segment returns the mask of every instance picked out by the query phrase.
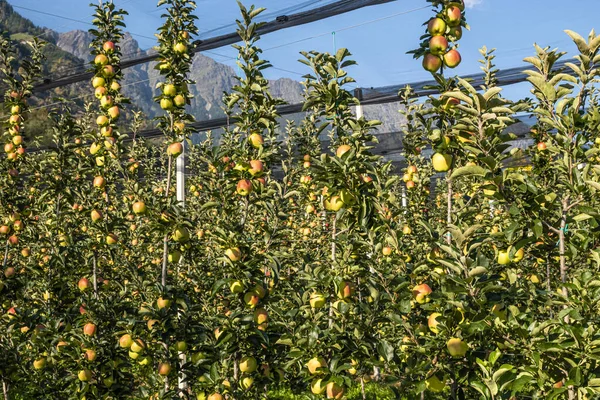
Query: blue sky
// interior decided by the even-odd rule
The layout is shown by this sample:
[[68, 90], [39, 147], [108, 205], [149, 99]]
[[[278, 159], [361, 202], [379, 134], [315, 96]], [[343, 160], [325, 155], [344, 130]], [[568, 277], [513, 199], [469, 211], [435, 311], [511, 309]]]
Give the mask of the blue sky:
[[[421, 69], [420, 63], [405, 53], [416, 46], [424, 29], [422, 25], [432, 14], [424, 0], [398, 0], [387, 4], [365, 8], [357, 11], [307, 25], [288, 29], [264, 36], [260, 44], [266, 50], [264, 54], [278, 69], [269, 71], [270, 78], [287, 77], [300, 80], [302, 74], [307, 72], [306, 67], [297, 62], [301, 50], [331, 51], [335, 48], [332, 34], [335, 30], [335, 47], [348, 47], [359, 65], [349, 71], [360, 87], [373, 87], [414, 82], [430, 78], [429, 74]], [[468, 0], [467, 18], [472, 30], [465, 33], [459, 45], [464, 61], [454, 72], [458, 74], [479, 73], [479, 47], [497, 48], [496, 59], [499, 69], [523, 65], [522, 58], [533, 54], [533, 42], [573, 53], [574, 45], [562, 30], [567, 29], [575, 30], [586, 37], [597, 21], [598, 0], [573, 0], [568, 3], [556, 0]], [[161, 24], [161, 12], [155, 8], [156, 0], [115, 0], [116, 4], [128, 10], [130, 14], [126, 21], [130, 30], [143, 48], [150, 48], [154, 44], [150, 38]], [[201, 38], [226, 33], [234, 29], [230, 26], [238, 16], [236, 0], [197, 0], [200, 32], [206, 32]], [[8, 0], [12, 5], [25, 7], [83, 21], [91, 21], [89, 0]], [[245, 0], [243, 4], [266, 7], [269, 20], [283, 10], [328, 4], [334, 0]], [[88, 25], [17, 8], [17, 11], [37, 24], [61, 31], [88, 29]], [[229, 48], [221, 48], [205, 54], [233, 67], [235, 52]], [[527, 89], [522, 86], [506, 88], [506, 94], [510, 97], [527, 96]]]

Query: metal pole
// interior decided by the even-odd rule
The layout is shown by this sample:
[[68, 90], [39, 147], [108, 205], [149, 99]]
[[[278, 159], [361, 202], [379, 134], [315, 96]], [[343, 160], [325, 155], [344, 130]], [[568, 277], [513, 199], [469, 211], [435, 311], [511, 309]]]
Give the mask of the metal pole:
[[[185, 180], [186, 158], [186, 152], [187, 142], [185, 139], [183, 142], [183, 151], [176, 160], [176, 194], [177, 200], [179, 204], [182, 208], [185, 208]], [[186, 376], [182, 372], [178, 376], [178, 387], [181, 392], [187, 389], [185, 381]], [[181, 368], [186, 362], [186, 354], [183, 352], [179, 352], [178, 355], [180, 362]], [[179, 262], [183, 261], [183, 257]], [[177, 271], [179, 268], [177, 266]]]
[[354, 92], [355, 97], [357, 98], [359, 102], [357, 106], [356, 107], [356, 118], [359, 119], [363, 117], [364, 116], [363, 107], [361, 103], [360, 102], [362, 99], [362, 89], [360, 88], [356, 88]]

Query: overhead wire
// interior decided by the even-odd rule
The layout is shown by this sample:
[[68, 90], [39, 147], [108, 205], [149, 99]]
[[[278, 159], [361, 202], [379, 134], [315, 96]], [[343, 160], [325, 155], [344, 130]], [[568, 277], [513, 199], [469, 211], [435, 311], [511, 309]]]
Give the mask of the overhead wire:
[[[323, 7], [312, 9], [310, 11], [284, 16], [261, 26], [256, 33], [261, 34], [270, 33], [291, 27], [309, 23], [370, 6], [383, 4], [398, 0], [339, 0], [335, 2]], [[200, 41], [194, 50], [196, 52], [200, 52], [226, 46], [235, 43], [239, 41], [239, 37], [236, 32]], [[71, 76], [67, 78], [43, 83], [36, 86], [35, 90], [42, 91], [83, 81], [91, 78], [94, 75], [90, 73], [84, 73]], [[159, 57], [156, 53], [122, 63], [122, 68], [124, 69], [155, 60]]]

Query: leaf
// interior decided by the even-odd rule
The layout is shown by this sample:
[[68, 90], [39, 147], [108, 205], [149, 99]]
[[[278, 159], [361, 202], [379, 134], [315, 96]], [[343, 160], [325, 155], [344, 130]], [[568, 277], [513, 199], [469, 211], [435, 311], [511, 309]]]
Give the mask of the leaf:
[[596, 190], [600, 190], [600, 183], [593, 181], [592, 181], [589, 180], [584, 182], [591, 187]]
[[573, 31], [569, 30], [565, 30], [565, 33], [570, 36], [578, 48], [579, 52], [583, 54], [586, 54], [589, 50], [589, 48], [584, 38], [577, 33]]
[[481, 176], [485, 176], [489, 171], [480, 166], [475, 165], [473, 166], [467, 166], [461, 167], [453, 171], [451, 175], [451, 179], [453, 179], [464, 176], [474, 176], [472, 175]]
[[476, 277], [484, 274], [488, 272], [487, 268], [481, 266], [471, 269], [468, 274], [470, 278], [471, 277]]

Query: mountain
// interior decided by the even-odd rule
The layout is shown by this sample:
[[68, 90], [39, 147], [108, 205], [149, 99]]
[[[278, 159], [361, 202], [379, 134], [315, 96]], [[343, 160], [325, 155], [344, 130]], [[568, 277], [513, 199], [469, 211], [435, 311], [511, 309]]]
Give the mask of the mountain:
[[[89, 52], [92, 36], [87, 32], [78, 30], [62, 33], [55, 32], [46, 28], [40, 28], [21, 16], [4, 0], [0, 0], [0, 30], [7, 31], [17, 40], [24, 40], [38, 35], [49, 43], [46, 51], [48, 58], [45, 75], [55, 79], [84, 71], [92, 57]], [[202, 54], [197, 54], [194, 58], [189, 77], [197, 83], [189, 88], [195, 97], [192, 102], [190, 111], [200, 121], [225, 116], [221, 108], [223, 93], [230, 90], [236, 82], [234, 69], [218, 62]], [[156, 85], [161, 79], [153, 62], [125, 69], [122, 85], [125, 95], [131, 99], [134, 107], [143, 111], [150, 119], [162, 112], [152, 98], [157, 94]], [[385, 126], [381, 131], [397, 131], [403, 122], [397, 104], [388, 104], [365, 107], [365, 115], [370, 118], [382, 120]], [[270, 81], [270, 92], [276, 97], [282, 98], [290, 104], [301, 103], [303, 87], [299, 82], [286, 78]], [[142, 50], [135, 39], [128, 32], [120, 44], [124, 60], [149, 55], [154, 50]], [[67, 98], [78, 97], [89, 93], [89, 85], [83, 83], [65, 88], [56, 89], [53, 94]], [[284, 119], [299, 119], [299, 116], [285, 116]]]

